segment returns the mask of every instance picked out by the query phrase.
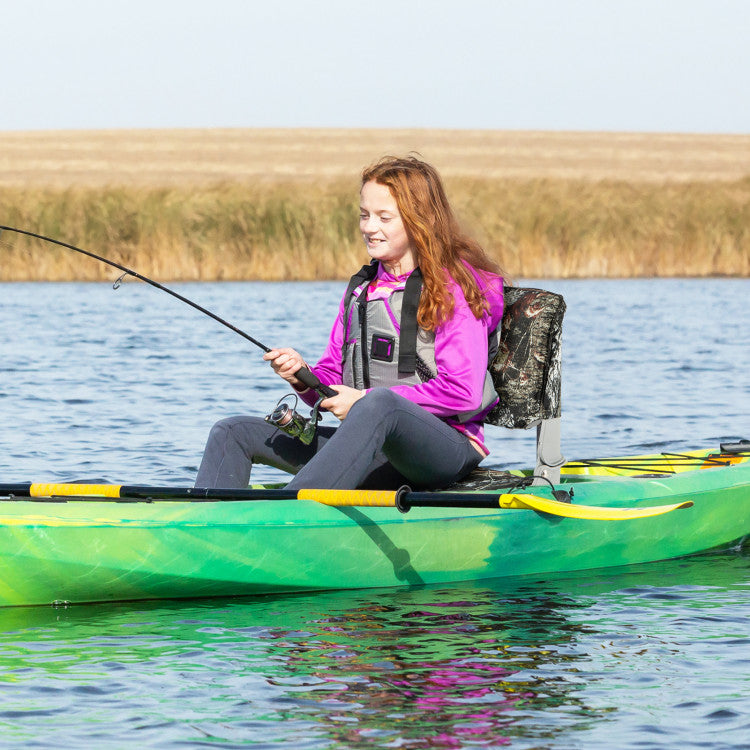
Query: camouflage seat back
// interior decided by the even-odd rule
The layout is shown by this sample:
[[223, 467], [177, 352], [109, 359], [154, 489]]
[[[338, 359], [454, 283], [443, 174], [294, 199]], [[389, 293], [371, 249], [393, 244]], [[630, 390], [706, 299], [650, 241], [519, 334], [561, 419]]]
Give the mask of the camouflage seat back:
[[561, 295], [538, 289], [505, 287], [505, 303], [499, 349], [489, 369], [500, 400], [487, 417], [486, 422], [509, 428], [527, 428], [560, 416], [561, 408], [561, 343], [562, 321], [566, 306]]

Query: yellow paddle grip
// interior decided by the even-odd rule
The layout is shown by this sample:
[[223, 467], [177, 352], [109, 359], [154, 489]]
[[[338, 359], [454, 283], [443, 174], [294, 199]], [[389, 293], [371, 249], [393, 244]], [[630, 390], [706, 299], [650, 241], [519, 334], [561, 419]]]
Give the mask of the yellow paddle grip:
[[30, 486], [29, 493], [29, 497], [79, 496], [92, 496], [112, 498], [119, 498], [121, 485], [71, 484], [37, 483]]
[[298, 492], [298, 500], [312, 500], [322, 504], [334, 506], [350, 506], [395, 507], [397, 491], [371, 490], [343, 490], [321, 489], [303, 489]]

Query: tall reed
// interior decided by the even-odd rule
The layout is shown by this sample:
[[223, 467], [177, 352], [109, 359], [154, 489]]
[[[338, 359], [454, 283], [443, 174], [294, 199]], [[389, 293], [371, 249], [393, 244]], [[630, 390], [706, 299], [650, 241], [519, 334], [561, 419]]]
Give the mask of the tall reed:
[[[283, 183], [258, 182], [161, 188], [139, 187], [48, 189], [0, 188], [0, 223], [44, 234], [108, 256], [147, 275], [163, 280], [301, 280], [346, 278], [366, 257], [357, 230], [357, 181], [291, 181]], [[732, 182], [653, 183], [457, 178], [447, 180], [449, 195], [466, 228], [477, 236], [512, 277], [628, 277], [729, 275], [750, 277], [750, 177]], [[28, 241], [6, 232], [0, 238], [0, 281], [111, 279], [112, 269], [46, 243]]]

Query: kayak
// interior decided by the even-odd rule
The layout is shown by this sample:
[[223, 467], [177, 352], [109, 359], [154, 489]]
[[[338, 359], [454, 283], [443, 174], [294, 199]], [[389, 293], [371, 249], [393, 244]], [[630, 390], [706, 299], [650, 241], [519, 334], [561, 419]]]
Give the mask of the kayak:
[[750, 532], [750, 445], [744, 442], [719, 449], [569, 462], [561, 467], [560, 483], [532, 484], [532, 471], [499, 472], [479, 469], [460, 485], [437, 492], [368, 493], [364, 491], [301, 493], [294, 498], [277, 486], [256, 486], [244, 491], [221, 490], [215, 498], [200, 490], [160, 488], [127, 489], [121, 485], [0, 485], [0, 606], [237, 596], [334, 589], [424, 585], [513, 576], [537, 575], [645, 563], [740, 545]]

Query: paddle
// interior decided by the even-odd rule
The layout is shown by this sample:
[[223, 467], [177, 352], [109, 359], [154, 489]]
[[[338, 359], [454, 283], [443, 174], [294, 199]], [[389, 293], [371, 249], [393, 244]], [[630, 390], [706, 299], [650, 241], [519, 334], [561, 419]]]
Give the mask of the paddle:
[[630, 508], [619, 508], [579, 505], [528, 494], [510, 493], [413, 492], [406, 486], [396, 491], [307, 489], [298, 491], [282, 489], [228, 489], [133, 486], [105, 484], [25, 484], [0, 484], [0, 496], [49, 499], [70, 497], [105, 498], [124, 500], [183, 500], [206, 501], [277, 500], [309, 500], [328, 505], [339, 506], [396, 507], [404, 513], [414, 507], [529, 509], [557, 516], [591, 520], [630, 520], [653, 516], [692, 506], [692, 501], [666, 505]]

